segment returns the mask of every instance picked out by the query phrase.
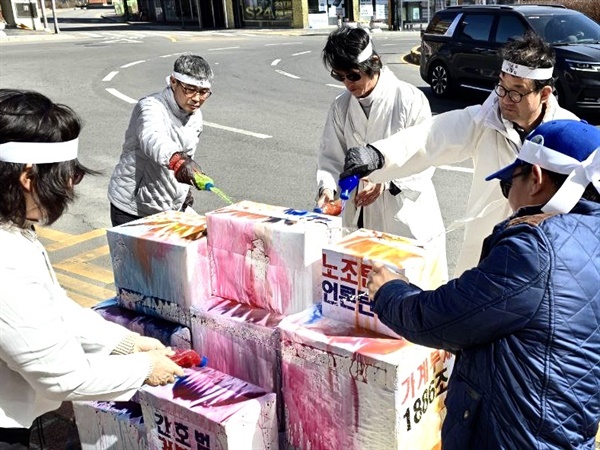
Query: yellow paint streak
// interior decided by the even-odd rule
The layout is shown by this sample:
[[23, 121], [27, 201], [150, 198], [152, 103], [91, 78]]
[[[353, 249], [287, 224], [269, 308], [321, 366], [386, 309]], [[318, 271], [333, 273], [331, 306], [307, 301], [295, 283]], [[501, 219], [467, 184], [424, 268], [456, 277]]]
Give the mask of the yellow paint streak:
[[105, 235], [106, 230], [101, 228], [89, 231], [89, 232], [77, 235], [66, 235], [66, 237], [59, 239], [52, 239], [58, 242], [46, 246], [46, 250], [50, 252], [62, 249], [68, 247]]
[[73, 236], [73, 235], [65, 233], [55, 230], [48, 228], [40, 227], [36, 227], [36, 232], [39, 237], [47, 239], [53, 241], [60, 241], [65, 240]]
[[115, 296], [116, 292], [109, 289], [86, 282], [61, 273], [57, 273], [57, 278], [61, 286], [69, 292], [81, 295], [85, 294], [84, 296], [91, 299], [104, 300]]
[[175, 37], [171, 36], [163, 36], [165, 37], [172, 42], [177, 42], [177, 39]]

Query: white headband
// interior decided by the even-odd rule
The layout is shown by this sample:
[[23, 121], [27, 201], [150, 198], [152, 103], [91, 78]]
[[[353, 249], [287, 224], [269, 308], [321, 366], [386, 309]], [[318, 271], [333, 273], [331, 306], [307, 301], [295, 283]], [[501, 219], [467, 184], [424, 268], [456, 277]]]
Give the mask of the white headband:
[[361, 63], [369, 59], [373, 54], [373, 49], [372, 42], [369, 38], [369, 42], [365, 48], [357, 57], [357, 63]]
[[547, 170], [568, 176], [561, 187], [542, 209], [545, 213], [568, 213], [580, 199], [589, 183], [593, 184], [600, 194], [600, 148], [593, 151], [586, 160], [582, 162], [530, 140], [524, 142], [517, 158], [525, 162], [538, 165]]
[[537, 80], [547, 80], [552, 78], [553, 72], [553, 67], [545, 68], [532, 68], [510, 62], [511, 61], [504, 60], [502, 66], [502, 71], [509, 74], [517, 77], [530, 79]]
[[77, 158], [78, 150], [78, 138], [70, 141], [62, 142], [8, 142], [0, 145], [0, 161], [12, 163], [31, 164], [36, 164], [53, 163], [73, 160]]
[[[180, 81], [184, 83], [199, 87], [200, 88], [206, 88], [210, 89], [211, 85], [210, 81], [206, 80], [202, 80], [174, 71], [171, 76]], [[167, 84], [170, 84], [169, 77], [167, 77]]]

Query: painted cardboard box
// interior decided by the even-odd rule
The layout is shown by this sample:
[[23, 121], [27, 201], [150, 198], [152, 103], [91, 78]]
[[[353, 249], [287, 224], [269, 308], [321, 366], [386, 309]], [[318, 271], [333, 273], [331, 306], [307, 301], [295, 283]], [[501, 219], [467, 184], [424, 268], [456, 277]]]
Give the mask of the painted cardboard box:
[[177, 323], [139, 313], [119, 306], [116, 298], [100, 303], [92, 308], [107, 320], [121, 325], [128, 329], [141, 335], [155, 338], [162, 342], [164, 345], [179, 349], [191, 349], [191, 337], [190, 328], [184, 326]]
[[127, 450], [146, 450], [148, 446], [145, 426], [140, 405], [134, 401], [124, 402], [107, 402], [94, 401], [90, 402], [73, 402], [73, 408], [82, 450], [110, 450], [114, 449]]
[[431, 450], [440, 448], [441, 423], [445, 415], [444, 403], [448, 379], [453, 366], [453, 356], [443, 351], [418, 346], [402, 339], [394, 339], [332, 319], [323, 317], [319, 307], [315, 306], [305, 312], [285, 318], [280, 324], [282, 345], [282, 384], [286, 421], [286, 440], [290, 448], [318, 450]]
[[[108, 229], [107, 233], [116, 285], [119, 291], [123, 289], [127, 292], [140, 295], [138, 301], [143, 298], [172, 303], [171, 307], [175, 312], [164, 318], [168, 320], [179, 317], [183, 317], [192, 305], [209, 297], [211, 291], [209, 265], [207, 256], [206, 223], [204, 216], [180, 212], [170, 211], [161, 213]], [[141, 311], [154, 306], [151, 300], [144, 305], [130, 302], [123, 305]], [[156, 310], [156, 315], [162, 315], [162, 310]]]
[[284, 316], [272, 312], [218, 297], [214, 297], [191, 309], [191, 327], [193, 339], [192, 348], [201, 354], [208, 355], [208, 366], [277, 394], [278, 421], [281, 428], [283, 424], [283, 407], [281, 395], [281, 365], [280, 342], [278, 325]]
[[371, 270], [373, 261], [379, 262], [398, 272], [403, 273], [414, 284], [424, 289], [434, 289], [441, 285], [445, 275], [445, 265], [440, 263], [438, 256], [439, 250], [430, 249], [414, 240], [371, 230], [359, 229], [331, 245], [323, 247], [322, 264], [321, 295], [324, 316], [335, 319], [393, 337], [399, 336], [379, 321], [377, 316], [372, 310], [367, 288], [367, 276]]
[[155, 387], [143, 387], [138, 394], [148, 432], [148, 449], [153, 450], [161, 450], [167, 448], [191, 448], [195, 450], [245, 450], [278, 449], [278, 439], [275, 404], [275, 394], [210, 368], [206, 367], [201, 369], [186, 369], [186, 375], [171, 385]]
[[208, 227], [208, 244], [213, 284], [213, 295], [226, 298], [285, 315], [299, 312], [319, 300], [320, 291], [321, 253], [324, 245], [334, 242], [341, 237], [341, 218], [247, 201], [243, 201], [205, 214]]

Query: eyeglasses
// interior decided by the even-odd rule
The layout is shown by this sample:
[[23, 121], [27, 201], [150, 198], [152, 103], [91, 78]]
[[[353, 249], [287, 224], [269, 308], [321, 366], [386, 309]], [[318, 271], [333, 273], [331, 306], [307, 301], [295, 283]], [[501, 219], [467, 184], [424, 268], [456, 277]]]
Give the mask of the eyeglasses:
[[194, 96], [199, 95], [201, 99], [205, 99], [211, 96], [212, 92], [210, 89], [206, 88], [201, 89], [197, 88], [193, 88], [183, 84], [180, 80], [176, 80], [182, 89], [186, 97], [191, 98], [196, 97]]
[[497, 84], [494, 89], [497, 96], [503, 98], [508, 95], [509, 98], [512, 102], [517, 103], [521, 102], [524, 97], [536, 91], [535, 89], [523, 94], [517, 91], [513, 90], [508, 90], [499, 84]]
[[508, 196], [511, 189], [513, 183], [512, 180], [517, 177], [531, 173], [531, 166], [524, 166], [522, 170], [517, 173], [512, 175], [509, 179], [505, 180], [500, 180], [500, 186], [503, 196], [508, 199]]
[[347, 79], [347, 80], [351, 82], [355, 82], [359, 81], [362, 77], [362, 72], [350, 72], [345, 75], [345, 76], [338, 73], [331, 69], [330, 76], [333, 78], [338, 81], [342, 82]]

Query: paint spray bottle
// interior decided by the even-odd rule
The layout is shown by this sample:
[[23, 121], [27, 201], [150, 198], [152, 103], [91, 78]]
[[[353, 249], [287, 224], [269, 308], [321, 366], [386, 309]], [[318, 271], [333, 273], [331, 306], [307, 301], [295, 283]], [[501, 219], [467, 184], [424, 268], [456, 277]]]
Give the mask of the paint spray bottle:
[[193, 183], [196, 188], [200, 190], [204, 190], [212, 192], [218, 196], [228, 204], [232, 204], [233, 202], [231, 198], [222, 191], [219, 188], [215, 187], [214, 181], [210, 177], [203, 173], [199, 172], [195, 172], [194, 175]]
[[340, 188], [341, 210], [344, 211], [346, 203], [350, 196], [353, 190], [357, 188], [360, 180], [360, 176], [356, 175], [351, 175], [347, 177], [341, 178], [338, 183]]

